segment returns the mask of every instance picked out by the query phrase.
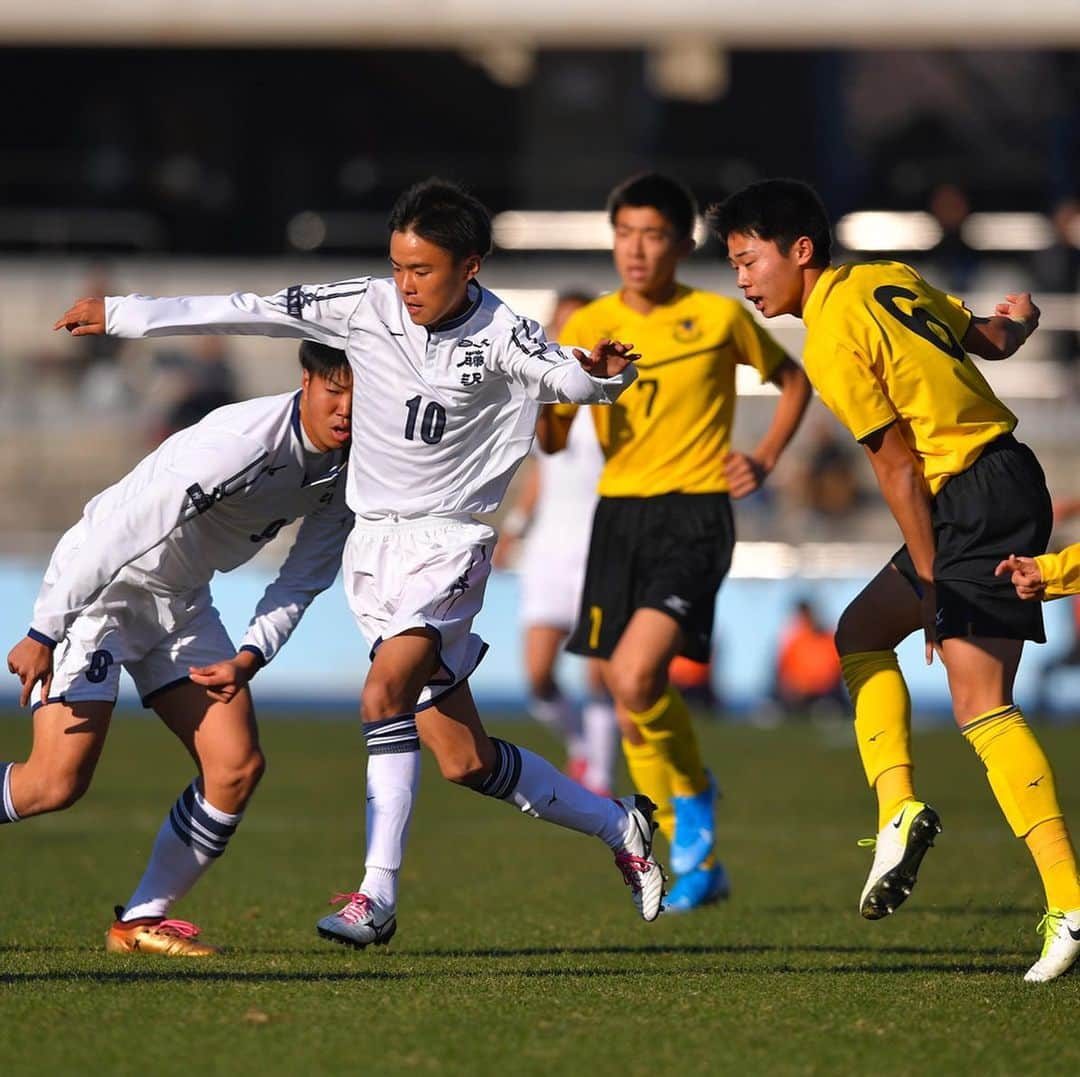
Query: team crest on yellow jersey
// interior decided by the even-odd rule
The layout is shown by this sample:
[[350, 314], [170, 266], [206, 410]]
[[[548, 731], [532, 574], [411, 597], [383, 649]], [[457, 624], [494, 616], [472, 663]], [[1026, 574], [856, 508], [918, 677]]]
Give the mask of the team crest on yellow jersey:
[[673, 329], [673, 335], [676, 341], [683, 343], [691, 343], [701, 338], [704, 332], [703, 328], [695, 318], [685, 318], [676, 323]]

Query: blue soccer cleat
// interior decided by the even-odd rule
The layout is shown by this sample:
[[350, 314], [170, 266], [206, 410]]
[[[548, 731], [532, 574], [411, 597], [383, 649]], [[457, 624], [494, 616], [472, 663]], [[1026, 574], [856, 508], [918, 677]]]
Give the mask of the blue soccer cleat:
[[710, 868], [699, 867], [690, 872], [678, 877], [668, 896], [664, 899], [664, 911], [670, 914], [687, 912], [726, 899], [730, 892], [730, 884], [725, 868], [719, 862]]
[[713, 774], [707, 772], [708, 786], [704, 791], [694, 796], [672, 797], [674, 816], [674, 835], [670, 848], [670, 868], [677, 875], [686, 875], [698, 867], [712, 852], [715, 842], [715, 828], [714, 811], [718, 790]]

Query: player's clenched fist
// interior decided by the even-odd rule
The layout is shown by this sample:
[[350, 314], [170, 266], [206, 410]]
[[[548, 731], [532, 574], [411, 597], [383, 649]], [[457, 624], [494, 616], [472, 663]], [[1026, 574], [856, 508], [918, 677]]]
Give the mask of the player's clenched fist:
[[106, 333], [104, 300], [100, 298], [86, 297], [76, 301], [54, 325], [54, 330], [65, 328], [74, 336], [89, 335], [102, 335]]

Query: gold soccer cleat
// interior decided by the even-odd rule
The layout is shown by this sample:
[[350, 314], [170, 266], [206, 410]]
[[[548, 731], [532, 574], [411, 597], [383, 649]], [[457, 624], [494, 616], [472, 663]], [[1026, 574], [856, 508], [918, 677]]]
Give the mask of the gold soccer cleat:
[[113, 953], [136, 953], [153, 954], [172, 957], [205, 957], [217, 955], [220, 951], [216, 948], [198, 941], [199, 928], [190, 922], [171, 919], [138, 919], [126, 923], [121, 921], [122, 907], [116, 906], [115, 911], [116, 919], [105, 934], [105, 946], [107, 951]]

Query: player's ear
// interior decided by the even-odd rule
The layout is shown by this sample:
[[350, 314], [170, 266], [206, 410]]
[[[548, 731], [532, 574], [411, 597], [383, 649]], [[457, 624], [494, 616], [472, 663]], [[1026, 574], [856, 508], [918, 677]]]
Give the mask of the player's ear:
[[800, 236], [793, 242], [793, 248], [795, 252], [797, 265], [801, 268], [807, 267], [812, 264], [815, 253], [814, 241], [808, 236]]
[[473, 280], [479, 273], [481, 266], [481, 259], [479, 255], [474, 254], [466, 257], [463, 262], [464, 278], [467, 282]]

